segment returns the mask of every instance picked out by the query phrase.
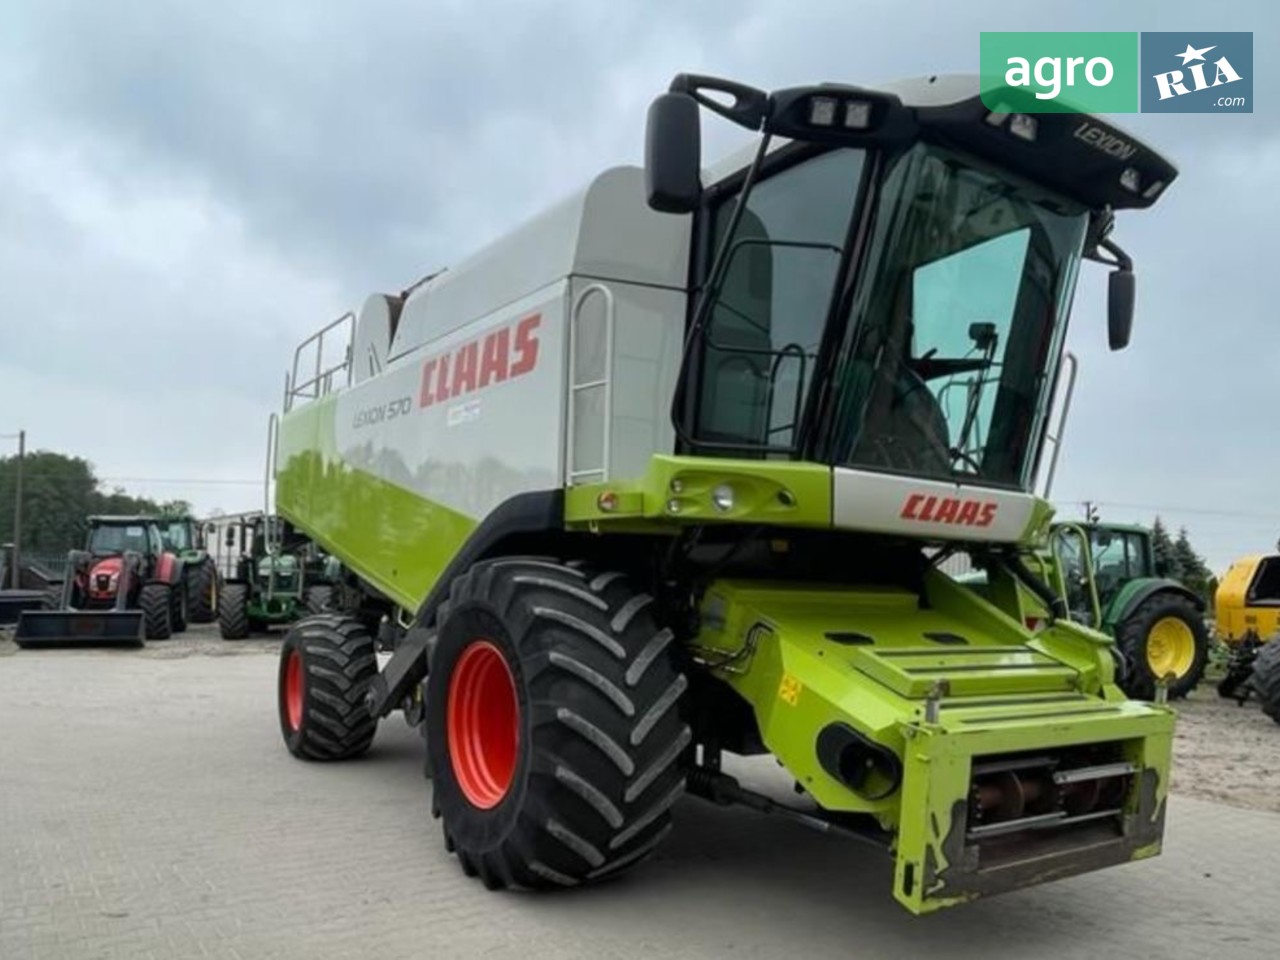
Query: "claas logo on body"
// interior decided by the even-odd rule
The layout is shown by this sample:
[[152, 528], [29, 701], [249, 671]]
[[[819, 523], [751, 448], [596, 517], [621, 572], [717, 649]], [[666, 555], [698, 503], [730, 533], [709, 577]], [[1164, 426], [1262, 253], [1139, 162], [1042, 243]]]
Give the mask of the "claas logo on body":
[[902, 519], [930, 523], [968, 526], [986, 528], [994, 522], [998, 508], [997, 502], [925, 495], [916, 493], [908, 496], [900, 513]]
[[537, 332], [541, 322], [541, 314], [534, 314], [466, 342], [449, 351], [427, 359], [423, 364], [419, 406], [426, 408], [529, 373], [536, 367], [539, 354]]

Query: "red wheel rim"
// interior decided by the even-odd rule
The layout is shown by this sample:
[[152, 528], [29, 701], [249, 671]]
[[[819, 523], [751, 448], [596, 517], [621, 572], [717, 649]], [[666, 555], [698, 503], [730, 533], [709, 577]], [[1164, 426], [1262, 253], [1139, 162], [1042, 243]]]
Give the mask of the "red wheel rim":
[[303, 711], [303, 684], [302, 663], [300, 655], [297, 651], [292, 650], [286, 662], [285, 683], [285, 703], [287, 719], [290, 729], [297, 731], [301, 723]]
[[447, 707], [448, 746], [454, 775], [466, 799], [479, 809], [492, 809], [503, 800], [511, 786], [517, 761], [519, 737], [519, 708], [514, 678], [505, 657], [494, 644], [486, 640], [476, 640], [466, 647], [455, 665], [449, 684]]

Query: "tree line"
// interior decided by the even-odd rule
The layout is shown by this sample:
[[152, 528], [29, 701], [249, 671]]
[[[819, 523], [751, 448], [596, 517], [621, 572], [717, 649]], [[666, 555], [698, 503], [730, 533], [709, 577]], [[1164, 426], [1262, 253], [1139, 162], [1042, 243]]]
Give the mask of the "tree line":
[[1168, 529], [1158, 515], [1152, 526], [1152, 549], [1156, 566], [1164, 575], [1181, 582], [1212, 606], [1218, 583], [1217, 579], [1191, 543], [1186, 527], [1180, 527], [1176, 537], [1171, 537]]
[[[83, 546], [87, 532], [87, 517], [96, 514], [174, 514], [190, 512], [190, 503], [181, 500], [157, 501], [129, 494], [121, 487], [106, 489], [86, 459], [48, 451], [37, 451], [26, 455], [23, 466], [22, 546], [25, 553], [59, 552]], [[0, 544], [13, 542], [14, 510], [18, 461], [16, 455], [0, 458]]]

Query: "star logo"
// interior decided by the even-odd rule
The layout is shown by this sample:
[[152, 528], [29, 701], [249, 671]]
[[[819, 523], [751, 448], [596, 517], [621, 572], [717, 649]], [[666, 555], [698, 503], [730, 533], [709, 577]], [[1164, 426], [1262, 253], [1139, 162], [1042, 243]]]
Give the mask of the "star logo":
[[1194, 48], [1189, 42], [1185, 51], [1174, 55], [1181, 58], [1183, 67], [1192, 61], [1205, 61], [1204, 54], [1215, 48], [1215, 46], [1209, 46], [1199, 49]]

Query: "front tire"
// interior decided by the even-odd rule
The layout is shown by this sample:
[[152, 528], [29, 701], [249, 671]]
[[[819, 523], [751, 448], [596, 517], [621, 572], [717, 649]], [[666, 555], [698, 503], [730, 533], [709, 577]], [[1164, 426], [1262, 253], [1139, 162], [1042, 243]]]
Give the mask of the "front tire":
[[204, 560], [191, 570], [187, 582], [188, 589], [187, 600], [190, 622], [199, 624], [213, 622], [216, 616], [217, 602], [217, 572], [215, 563], [211, 557], [206, 556]]
[[218, 617], [221, 636], [225, 640], [236, 640], [248, 638], [250, 631], [248, 611], [249, 590], [246, 584], [234, 583], [223, 586], [218, 605]]
[[1251, 685], [1260, 702], [1263, 712], [1280, 724], [1280, 635], [1276, 635], [1260, 647], [1253, 665]]
[[145, 637], [149, 640], [162, 640], [171, 638], [173, 630], [171, 589], [167, 583], [147, 583], [142, 586], [139, 596], [139, 606], [143, 615]]
[[670, 808], [685, 787], [682, 760], [692, 738], [677, 705], [688, 683], [672, 658], [672, 633], [657, 626], [651, 597], [630, 589], [621, 573], [597, 573], [544, 560], [502, 559], [478, 563], [453, 583], [427, 680], [427, 746], [434, 778], [433, 813], [442, 817], [446, 843], [468, 875], [479, 875], [488, 888], [571, 886], [611, 875], [646, 858], [670, 831]]
[[327, 761], [349, 759], [367, 752], [375, 736], [378, 721], [370, 715], [364, 701], [365, 694], [378, 673], [372, 637], [359, 621], [339, 616], [315, 616], [300, 621], [290, 629], [282, 645], [278, 681], [279, 714], [282, 734], [289, 752], [300, 759]]
[[1207, 661], [1210, 641], [1203, 617], [1188, 598], [1177, 593], [1166, 591], [1156, 594], [1141, 603], [1117, 629], [1117, 642], [1129, 665], [1123, 689], [1130, 698], [1148, 700], [1154, 699], [1157, 681], [1162, 676], [1173, 674], [1168, 683], [1168, 696], [1172, 699], [1185, 697], [1196, 687], [1203, 675]]

